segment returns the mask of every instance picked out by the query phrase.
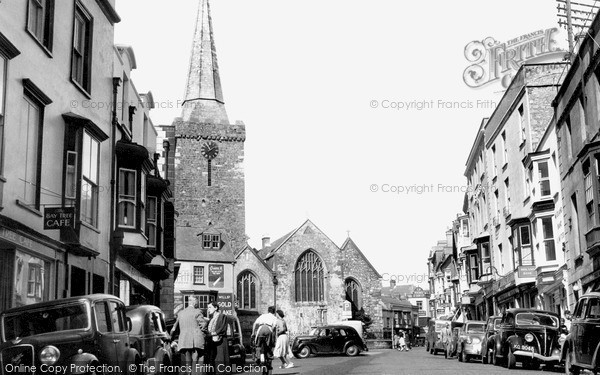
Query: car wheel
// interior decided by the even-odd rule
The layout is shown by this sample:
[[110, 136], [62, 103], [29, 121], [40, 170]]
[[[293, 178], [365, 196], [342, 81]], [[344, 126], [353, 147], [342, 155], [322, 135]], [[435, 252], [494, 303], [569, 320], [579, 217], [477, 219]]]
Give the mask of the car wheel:
[[469, 357], [465, 350], [464, 351], [464, 347], [461, 353], [462, 361], [463, 362], [468, 363], [469, 361]]
[[572, 349], [571, 351], [569, 347], [565, 360], [565, 374], [568, 375], [577, 375], [580, 373], [579, 368], [575, 367], [572, 363], [573, 363], [573, 354]]
[[507, 353], [507, 358], [506, 365], [507, 369], [514, 369], [516, 366], [516, 358], [511, 348], [508, 348]]
[[309, 357], [311, 353], [311, 349], [307, 346], [303, 346], [305, 347], [302, 347], [300, 351], [299, 351], [297, 356], [302, 359], [305, 358]]
[[355, 345], [351, 345], [347, 347], [345, 352], [347, 356], [355, 356], [359, 354], [359, 350], [357, 346]]

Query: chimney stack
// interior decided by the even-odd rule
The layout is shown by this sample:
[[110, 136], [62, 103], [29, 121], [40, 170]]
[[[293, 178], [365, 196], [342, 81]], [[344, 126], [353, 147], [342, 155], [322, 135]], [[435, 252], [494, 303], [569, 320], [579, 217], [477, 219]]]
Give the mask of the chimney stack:
[[265, 235], [262, 239], [262, 247], [263, 249], [270, 246], [270, 237], [266, 236]]

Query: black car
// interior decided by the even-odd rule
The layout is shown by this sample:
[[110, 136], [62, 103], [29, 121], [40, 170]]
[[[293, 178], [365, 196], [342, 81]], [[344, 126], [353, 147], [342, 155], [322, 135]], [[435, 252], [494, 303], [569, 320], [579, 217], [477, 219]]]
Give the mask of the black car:
[[600, 370], [600, 292], [592, 292], [582, 296], [577, 303], [572, 318], [571, 331], [567, 336], [561, 352], [561, 360], [564, 361], [566, 374], [577, 374], [583, 369], [591, 370], [594, 374]]
[[297, 336], [294, 340], [292, 346], [292, 353], [298, 358], [305, 358], [313, 354], [345, 354], [349, 356], [356, 356], [362, 351], [368, 351], [364, 342], [355, 329], [349, 326], [339, 325], [331, 325], [314, 328], [309, 335], [303, 336]]
[[559, 341], [561, 330], [559, 316], [553, 312], [534, 309], [509, 309], [502, 316], [501, 322], [497, 327], [497, 331], [493, 349], [494, 364], [505, 363], [507, 368], [511, 369], [515, 367], [517, 362], [521, 362], [524, 368], [537, 368], [543, 363], [547, 367], [559, 364], [561, 347]]
[[163, 373], [172, 372], [172, 352], [170, 343], [171, 339], [167, 331], [163, 312], [157, 306], [149, 305], [127, 306], [126, 311], [127, 317], [131, 319], [132, 324], [132, 328], [129, 334], [130, 338], [131, 346], [137, 350], [141, 355], [146, 369], [156, 369], [156, 373]]
[[483, 336], [481, 347], [481, 360], [483, 364], [492, 363], [492, 355], [494, 343], [495, 336], [497, 332], [497, 326], [501, 321], [502, 316], [493, 316], [488, 318], [486, 325], [485, 332]]
[[115, 296], [103, 294], [96, 294], [86, 296], [74, 297], [27, 305], [6, 310], [0, 316], [1, 335], [0, 354], [0, 374], [17, 373], [59, 373], [84, 374], [110, 373], [133, 374], [142, 372], [141, 359], [139, 352], [130, 346], [129, 331], [131, 327], [131, 320], [126, 317], [124, 303]]

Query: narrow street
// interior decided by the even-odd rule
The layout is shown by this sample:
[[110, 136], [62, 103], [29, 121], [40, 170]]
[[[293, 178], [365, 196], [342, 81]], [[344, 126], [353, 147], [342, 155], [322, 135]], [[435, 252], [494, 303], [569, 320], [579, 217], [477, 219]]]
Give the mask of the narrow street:
[[424, 348], [419, 347], [407, 352], [400, 352], [392, 350], [382, 350], [363, 353], [357, 357], [335, 356], [325, 356], [311, 357], [307, 359], [293, 359], [295, 367], [291, 369], [279, 369], [279, 363], [276, 364], [273, 374], [278, 375], [308, 374], [315, 375], [356, 375], [371, 374], [386, 375], [405, 374], [409, 375], [446, 374], [478, 375], [482, 374], [491, 375], [497, 374], [515, 375], [541, 373], [550, 374], [560, 374], [563, 370], [527, 370], [521, 369], [518, 363], [517, 369], [509, 370], [505, 368], [491, 365], [484, 365], [478, 361], [463, 363], [459, 362], [456, 358], [446, 359], [441, 355], [432, 355], [426, 352]]

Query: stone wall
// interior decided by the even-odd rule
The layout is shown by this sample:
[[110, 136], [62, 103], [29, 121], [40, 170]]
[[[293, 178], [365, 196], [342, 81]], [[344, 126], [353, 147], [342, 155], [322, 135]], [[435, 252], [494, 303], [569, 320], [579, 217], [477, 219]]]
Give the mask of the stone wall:
[[349, 239], [342, 249], [343, 253], [344, 265], [343, 269], [345, 279], [351, 278], [357, 281], [362, 290], [362, 297], [361, 306], [364, 310], [366, 314], [370, 316], [372, 320], [372, 324], [369, 328], [370, 332], [383, 332], [383, 324], [381, 300], [381, 277], [365, 259], [355, 244]]
[[273, 305], [273, 297], [274, 293], [271, 270], [267, 267], [265, 263], [259, 259], [255, 253], [247, 247], [236, 259], [236, 263], [234, 269], [234, 279], [237, 283], [234, 287], [234, 292], [237, 297], [237, 284], [238, 276], [243, 272], [247, 270], [252, 271], [257, 279], [257, 311], [262, 314], [262, 313], [266, 312], [268, 307]]
[[[332, 323], [342, 320], [343, 302], [345, 298], [344, 281], [342, 270], [342, 254], [338, 246], [309, 221], [306, 221], [294, 235], [279, 248], [274, 256], [270, 261], [278, 276], [277, 297], [277, 306], [285, 312], [289, 331], [292, 336], [308, 333], [311, 327], [321, 324]], [[325, 268], [324, 287], [325, 298], [323, 302], [296, 302], [295, 289], [295, 268], [299, 257], [307, 250], [313, 250], [321, 259]]]

